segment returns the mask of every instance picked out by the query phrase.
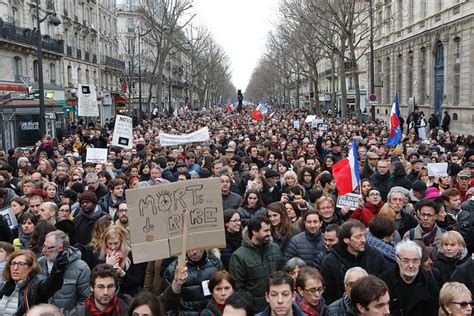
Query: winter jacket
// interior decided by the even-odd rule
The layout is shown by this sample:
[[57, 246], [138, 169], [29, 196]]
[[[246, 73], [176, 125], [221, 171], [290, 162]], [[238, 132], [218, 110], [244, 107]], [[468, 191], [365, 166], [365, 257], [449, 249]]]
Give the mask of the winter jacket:
[[468, 287], [472, 294], [473, 292], [474, 294], [474, 260], [467, 260], [467, 261], [460, 265], [456, 267], [449, 281], [452, 282], [459, 282], [464, 284]]
[[[47, 303], [49, 298], [62, 287], [64, 272], [54, 271], [48, 278], [32, 273], [28, 276], [27, 280], [20, 287], [18, 295], [18, 308], [16, 316], [22, 316], [26, 314], [28, 306], [31, 308], [33, 306], [42, 303]], [[0, 291], [0, 301], [5, 296], [10, 296], [14, 291], [17, 283], [11, 280], [5, 283], [3, 288]], [[28, 298], [28, 305], [24, 304]]]
[[216, 304], [216, 302], [211, 298], [208, 303], [206, 308], [200, 312], [200, 316], [222, 316], [222, 313]]
[[467, 248], [469, 253], [474, 252], [474, 213], [461, 210], [453, 212], [447, 210], [447, 215], [443, 226], [447, 231], [454, 230], [458, 231], [463, 237], [466, 243]]
[[418, 221], [411, 215], [407, 213], [402, 210], [400, 213], [401, 218], [395, 220], [396, 228], [397, 231], [399, 232], [400, 236], [404, 236], [406, 232], [413, 228], [414, 228], [418, 225]]
[[87, 213], [80, 209], [78, 215], [74, 218], [73, 222], [76, 235], [76, 241], [78, 244], [85, 245], [89, 244], [91, 240], [94, 226], [97, 219], [107, 214], [101, 210], [101, 206], [97, 205], [93, 213]]
[[[300, 308], [294, 300], [292, 303], [292, 306], [293, 316], [306, 316], [306, 312], [305, 314]], [[256, 315], [254, 316], [271, 316], [272, 314], [270, 307], [266, 307], [262, 312], [254, 314]], [[321, 316], [324, 316], [324, 314], [321, 314]]]
[[289, 260], [294, 257], [298, 257], [305, 261], [306, 264], [312, 266], [318, 262], [322, 263], [322, 259], [324, 259], [324, 239], [322, 233], [315, 234], [311, 234], [306, 230], [297, 235], [292, 237], [284, 253], [285, 263]]
[[339, 316], [343, 315], [348, 316], [357, 316], [358, 314], [355, 310], [350, 299], [346, 293], [344, 293], [343, 297], [334, 302], [330, 305], [327, 308], [327, 316]]
[[347, 270], [353, 267], [358, 266], [362, 267], [370, 274], [377, 276], [386, 270], [387, 265], [383, 256], [378, 252], [366, 244], [365, 251], [356, 256], [352, 255], [346, 250], [345, 246], [338, 243], [332, 247], [331, 252], [324, 258], [321, 268], [321, 273], [326, 283], [326, 289], [324, 293], [325, 301], [329, 304], [342, 297], [344, 290], [344, 276]]
[[242, 200], [243, 200], [241, 196], [233, 192], [229, 192], [229, 194], [227, 195], [222, 195], [223, 207], [224, 210], [229, 209], [237, 209], [242, 202]]
[[300, 233], [299, 232], [299, 231], [295, 226], [291, 225], [292, 234], [290, 236], [286, 234], [277, 237], [274, 230], [272, 228], [272, 239], [274, 244], [278, 245], [282, 253], [284, 253], [285, 252], [289, 242], [292, 237]]
[[393, 242], [387, 242], [376, 237], [367, 229], [366, 234], [366, 240], [367, 244], [376, 250], [381, 254], [383, 255], [387, 263], [390, 265], [394, 264], [396, 255], [395, 246]]
[[[86, 263], [81, 258], [81, 253], [78, 249], [71, 247], [67, 248], [69, 264], [64, 274], [64, 281], [61, 289], [54, 294], [51, 299], [51, 304], [52, 304], [64, 310], [64, 315], [69, 315], [69, 312], [78, 306], [83, 304], [90, 295], [90, 288], [89, 284], [91, 271]], [[41, 268], [40, 276], [48, 277], [50, 273], [48, 271], [47, 262], [43, 256], [38, 261]]]
[[225, 231], [226, 241], [226, 247], [220, 249], [220, 254], [221, 254], [220, 258], [222, 262], [225, 269], [228, 270], [230, 258], [233, 252], [238, 249], [241, 245], [242, 241], [242, 233], [241, 231], [234, 233], [227, 230]]
[[[208, 280], [212, 275], [214, 273], [223, 269], [221, 261], [211, 253], [205, 252], [203, 256], [199, 262], [194, 262], [188, 259], [187, 265], [188, 271], [188, 277], [187, 281], [183, 286], [178, 301], [169, 308], [174, 309], [175, 315], [199, 315], [200, 311], [206, 308], [208, 302], [211, 296], [203, 294], [202, 282]], [[162, 292], [172, 285], [171, 284], [174, 278], [175, 271], [178, 264], [178, 260], [175, 260], [167, 267], [163, 277], [162, 286]]]
[[436, 231], [433, 243], [429, 244], [426, 244], [423, 239], [423, 233], [422, 229], [420, 225], [417, 225], [416, 227], [409, 230], [403, 235], [403, 239], [407, 239], [418, 242], [427, 246], [433, 247], [435, 249], [434, 253], [436, 253], [441, 247], [441, 238], [445, 230], [439, 227], [435, 224], [436, 226]]
[[[388, 286], [390, 294], [390, 309], [391, 315], [399, 316], [429, 316], [438, 315], [438, 310], [439, 288], [437, 283], [432, 275], [420, 268], [418, 274], [413, 282], [409, 285], [403, 285], [398, 265], [396, 265], [391, 269], [386, 271], [379, 276]], [[409, 303], [401, 305], [401, 290], [405, 291], [410, 290], [410, 294], [405, 292], [402, 294], [409, 299]]]
[[365, 205], [362, 209], [357, 208], [351, 215], [350, 218], [357, 219], [360, 221], [367, 227], [369, 226], [369, 223], [372, 218], [379, 213], [380, 209], [382, 208], [384, 204], [382, 200], [378, 205], [374, 205], [369, 201], [367, 201]]
[[324, 221], [322, 221], [320, 229], [321, 233], [324, 233], [326, 229], [327, 226], [331, 224], [341, 225], [344, 221], [340, 215], [335, 211], [334, 210], [333, 218], [329, 221], [322, 220]]
[[238, 213], [239, 212], [241, 220], [242, 226], [246, 227], [248, 223], [252, 217], [259, 216], [264, 216], [264, 218], [267, 214], [267, 212], [266, 208], [262, 207], [255, 209], [242, 206], [237, 209]]
[[470, 213], [474, 213], [474, 199], [470, 199], [462, 204], [461, 208], [462, 210]]
[[381, 175], [377, 170], [374, 174], [369, 177], [369, 181], [373, 184], [373, 186], [379, 190], [381, 194], [382, 200], [386, 201], [387, 200], [387, 196], [389, 191], [388, 186], [390, 175], [388, 171], [385, 175]]
[[113, 202], [112, 199], [110, 192], [105, 195], [103, 199], [100, 203], [102, 207], [103, 210], [108, 213], [112, 216], [113, 220], [117, 220], [118, 216], [117, 210], [120, 203], [121, 203], [125, 200], [125, 196], [124, 196], [117, 198], [116, 202]]
[[439, 269], [442, 274], [443, 280], [446, 281], [450, 280], [452, 275], [454, 272], [457, 266], [459, 266], [472, 258], [467, 254], [467, 248], [457, 256], [452, 258], [447, 258], [444, 254], [438, 251], [435, 256], [433, 260], [433, 267]]
[[266, 307], [265, 293], [267, 289], [267, 278], [275, 271], [281, 270], [283, 266], [283, 257], [279, 247], [275, 244], [271, 243], [264, 245], [256, 245], [251, 242], [246, 229], [243, 232], [243, 237], [242, 246], [232, 254], [229, 265], [229, 271], [233, 276], [236, 282], [236, 290], [246, 292], [253, 298], [253, 305], [258, 313]]
[[397, 177], [391, 176], [388, 181], [387, 186], [388, 191], [390, 191], [391, 188], [399, 186], [404, 188], [408, 190], [410, 190], [412, 185], [411, 181], [405, 176], [395, 176]]
[[265, 186], [260, 193], [262, 197], [262, 200], [265, 206], [266, 206], [271, 203], [280, 201], [281, 197], [281, 192], [278, 187], [279, 186], [276, 186], [272, 188], [268, 186]]

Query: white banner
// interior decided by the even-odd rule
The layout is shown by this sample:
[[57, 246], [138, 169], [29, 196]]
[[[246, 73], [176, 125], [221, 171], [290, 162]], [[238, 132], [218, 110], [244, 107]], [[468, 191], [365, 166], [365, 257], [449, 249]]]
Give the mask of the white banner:
[[0, 213], [5, 219], [10, 229], [13, 229], [18, 226], [18, 223], [13, 211], [11, 208], [9, 208], [0, 212]]
[[190, 143], [197, 142], [203, 142], [209, 140], [209, 134], [208, 127], [205, 127], [198, 130], [188, 134], [175, 135], [171, 134], [161, 133], [159, 134], [160, 144], [162, 146], [171, 146]]
[[133, 121], [131, 117], [120, 115], [116, 115], [114, 130], [112, 141], [112, 145], [122, 147], [128, 149], [132, 149], [133, 137]]
[[85, 85], [79, 84], [77, 91], [78, 107], [78, 116], [95, 117], [99, 117], [99, 110], [97, 101], [97, 97], [96, 90], [94, 85]]
[[108, 149], [104, 148], [87, 148], [86, 157], [86, 162], [99, 163], [106, 163], [107, 161]]

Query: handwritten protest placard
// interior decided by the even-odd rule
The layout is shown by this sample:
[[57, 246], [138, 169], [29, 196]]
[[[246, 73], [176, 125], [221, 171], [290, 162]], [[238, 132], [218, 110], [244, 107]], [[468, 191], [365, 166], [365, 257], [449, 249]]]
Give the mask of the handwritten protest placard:
[[176, 135], [163, 133], [160, 132], [159, 137], [161, 146], [171, 146], [190, 143], [195, 142], [203, 142], [209, 140], [209, 133], [207, 125], [206, 127], [200, 129], [191, 133], [187, 134]]
[[341, 208], [345, 206], [348, 206], [350, 210], [354, 210], [358, 207], [359, 201], [361, 197], [360, 195], [352, 193], [349, 193], [338, 197], [336, 207]]
[[161, 259], [180, 254], [182, 246], [183, 216], [187, 216], [187, 249], [224, 247], [226, 245], [223, 219], [222, 196], [218, 179], [200, 179], [162, 185], [132, 189], [126, 191], [129, 213], [129, 224], [133, 255], [133, 260], [137, 263]]
[[448, 163], [429, 163], [427, 164], [428, 172], [428, 176], [438, 177], [447, 175]]
[[117, 115], [115, 120], [114, 131], [112, 141], [112, 145], [115, 146], [122, 147], [128, 149], [132, 149], [133, 137], [133, 121], [131, 117], [121, 115]]
[[86, 155], [86, 162], [99, 163], [105, 163], [107, 162], [107, 158], [108, 150], [105, 148], [87, 148]]

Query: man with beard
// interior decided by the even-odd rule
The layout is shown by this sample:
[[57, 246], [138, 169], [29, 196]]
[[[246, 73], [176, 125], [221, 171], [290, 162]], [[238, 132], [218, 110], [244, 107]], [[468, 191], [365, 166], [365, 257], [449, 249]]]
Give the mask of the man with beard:
[[127, 203], [124, 201], [118, 205], [117, 213], [118, 217], [114, 224], [116, 224], [121, 226], [128, 230], [129, 221], [128, 216], [128, 212]]
[[280, 270], [283, 266], [283, 258], [279, 247], [275, 244], [271, 243], [271, 225], [268, 217], [258, 216], [252, 217], [243, 233], [242, 246], [237, 249], [231, 256], [229, 266], [229, 270], [236, 280], [236, 290], [245, 292], [253, 298], [253, 304], [257, 312], [263, 311], [267, 305], [265, 297], [266, 290], [266, 283], [261, 281], [268, 279], [273, 272]]
[[69, 246], [69, 238], [64, 232], [57, 230], [51, 232], [46, 235], [42, 251], [44, 256], [39, 258], [38, 262], [41, 268], [40, 274], [46, 277], [50, 274], [57, 257], [59, 253], [65, 251], [69, 262], [65, 271], [64, 278], [65, 282], [60, 290], [54, 293], [51, 299], [51, 304], [61, 308], [66, 316], [72, 310], [83, 304], [90, 294], [89, 284], [90, 274], [89, 266], [81, 259], [81, 252], [77, 249]]
[[395, 267], [381, 274], [380, 277], [388, 286], [390, 294], [390, 307], [391, 315], [438, 315], [438, 306], [439, 288], [432, 274], [420, 269], [422, 254], [422, 249], [414, 241], [406, 240], [397, 244], [396, 249], [396, 263]]
[[57, 192], [59, 196], [62, 196], [65, 190], [70, 179], [67, 173], [68, 168], [66, 164], [64, 163], [59, 163], [56, 168], [56, 169], [53, 182], [57, 185]]
[[84, 305], [78, 307], [76, 314], [77, 316], [92, 315], [126, 315], [127, 309], [127, 304], [116, 295], [116, 290], [119, 284], [119, 279], [118, 272], [110, 264], [98, 264], [92, 271], [90, 281], [90, 288], [91, 294], [87, 299]]

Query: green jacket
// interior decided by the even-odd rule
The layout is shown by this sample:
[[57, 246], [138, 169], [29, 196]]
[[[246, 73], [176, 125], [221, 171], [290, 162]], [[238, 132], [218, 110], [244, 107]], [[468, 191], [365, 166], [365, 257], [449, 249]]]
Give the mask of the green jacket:
[[245, 292], [252, 298], [256, 312], [260, 312], [264, 310], [267, 305], [265, 298], [265, 293], [267, 289], [268, 277], [275, 271], [281, 270], [283, 266], [283, 256], [280, 249], [276, 244], [272, 243], [265, 245], [255, 245], [250, 242], [248, 235], [247, 230], [243, 230], [243, 235], [242, 246], [237, 249], [232, 255], [230, 259], [229, 268], [230, 272], [236, 280], [236, 290]]

